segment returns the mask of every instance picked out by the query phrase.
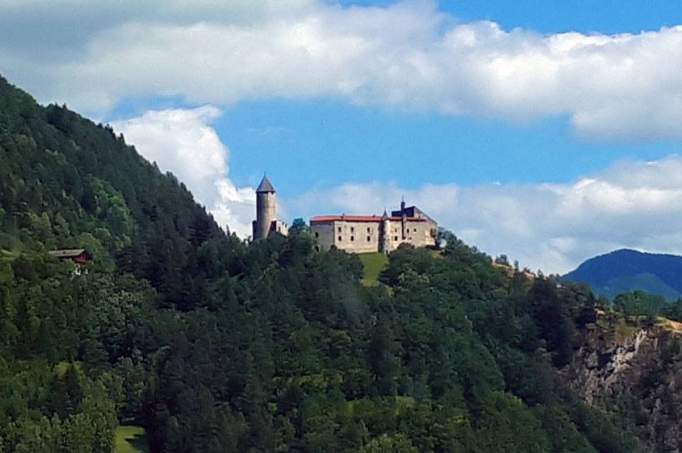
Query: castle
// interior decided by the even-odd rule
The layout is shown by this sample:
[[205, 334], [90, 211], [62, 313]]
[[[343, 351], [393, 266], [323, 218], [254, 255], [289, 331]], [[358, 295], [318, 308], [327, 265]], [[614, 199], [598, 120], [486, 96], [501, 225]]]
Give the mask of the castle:
[[407, 207], [403, 200], [399, 211], [392, 211], [390, 217], [385, 211], [382, 216], [372, 215], [340, 215], [318, 216], [311, 218], [310, 223], [312, 233], [317, 242], [319, 249], [325, 250], [334, 247], [350, 252], [359, 253], [381, 252], [386, 253], [394, 250], [405, 243], [418, 247], [435, 246], [437, 238], [438, 226], [435, 221], [415, 206]]
[[[387, 253], [396, 249], [402, 244], [410, 244], [416, 247], [436, 246], [438, 227], [437, 222], [415, 206], [407, 207], [403, 200], [399, 210], [391, 212], [390, 217], [386, 211], [383, 215], [334, 215], [316, 216], [310, 219], [310, 230], [315, 240], [317, 250], [327, 250], [333, 247], [353, 253], [363, 253], [378, 252]], [[276, 206], [275, 189], [265, 176], [257, 190], [257, 218], [253, 223], [253, 240], [266, 238], [270, 232], [278, 232], [286, 235], [288, 231], [285, 224], [276, 219]]]
[[276, 191], [265, 174], [262, 180], [256, 191], [256, 219], [252, 224], [252, 236], [253, 240], [265, 239], [271, 232], [276, 232], [284, 235], [288, 235], [288, 228], [285, 223], [277, 219], [277, 212]]

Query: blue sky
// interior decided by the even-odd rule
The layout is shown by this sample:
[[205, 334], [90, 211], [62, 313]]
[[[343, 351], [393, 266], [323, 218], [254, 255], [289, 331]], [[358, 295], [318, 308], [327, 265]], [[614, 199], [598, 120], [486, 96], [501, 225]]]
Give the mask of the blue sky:
[[270, 174], [282, 191], [291, 194], [307, 191], [312, 186], [317, 188], [337, 185], [348, 181], [359, 182], [382, 181], [395, 182], [412, 189], [424, 183], [442, 184], [455, 181], [464, 185], [490, 183], [568, 182], [580, 176], [603, 169], [616, 160], [626, 158], [652, 160], [668, 155], [677, 143], [673, 140], [661, 140], [626, 142], [612, 142], [579, 138], [569, 127], [565, 117], [534, 121], [528, 124], [513, 124], [500, 120], [487, 120], [429, 114], [413, 114], [355, 107], [339, 103], [320, 101], [308, 102], [267, 102], [245, 103], [227, 111], [216, 124], [217, 130], [231, 148], [240, 151], [232, 160], [231, 175], [239, 185], [256, 185], [264, 170]]
[[[519, 27], [532, 29], [544, 33], [575, 31], [588, 33], [597, 32], [609, 34], [628, 32], [636, 33], [642, 30], [655, 30], [665, 26], [672, 26], [682, 23], [682, 8], [678, 2], [667, 0], [576, 0], [554, 1], [530, 0], [442, 0], [438, 2], [439, 9], [462, 21], [490, 20], [501, 24], [506, 29]], [[393, 1], [349, 0], [340, 3], [350, 6], [389, 6]]]
[[492, 254], [506, 253], [532, 267], [562, 273], [592, 255], [620, 247], [682, 253], [682, 180], [678, 181], [682, 84], [682, 8], [674, 1], [421, 1], [232, 0], [223, 2], [104, 0], [96, 6], [85, 0], [11, 0], [0, 5], [0, 72], [44, 102], [62, 102], [100, 121], [111, 122], [146, 157], [178, 175], [222, 224], [246, 237], [253, 212], [253, 189], [266, 171], [279, 191], [282, 217], [289, 221], [295, 217], [338, 212], [378, 212], [397, 203], [403, 194], [467, 241]]

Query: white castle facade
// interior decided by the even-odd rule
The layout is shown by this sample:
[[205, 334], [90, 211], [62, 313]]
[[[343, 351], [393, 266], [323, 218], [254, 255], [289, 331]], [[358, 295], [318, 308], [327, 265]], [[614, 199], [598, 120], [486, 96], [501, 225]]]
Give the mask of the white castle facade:
[[319, 249], [324, 250], [334, 247], [354, 253], [391, 252], [404, 243], [419, 247], [436, 246], [438, 227], [437, 222], [415, 206], [407, 207], [402, 201], [400, 210], [392, 212], [390, 216], [385, 211], [383, 215], [330, 215], [313, 217], [310, 221], [311, 231]]

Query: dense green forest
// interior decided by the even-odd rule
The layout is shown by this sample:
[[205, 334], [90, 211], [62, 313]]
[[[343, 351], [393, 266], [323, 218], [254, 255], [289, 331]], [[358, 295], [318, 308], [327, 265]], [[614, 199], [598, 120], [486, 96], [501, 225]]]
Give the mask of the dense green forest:
[[[561, 385], [555, 369], [567, 365], [574, 351], [576, 329], [594, 320], [597, 301], [588, 290], [542, 278], [530, 283], [520, 273], [511, 278], [491, 265], [490, 258], [444, 231], [445, 248], [439, 253], [404, 247], [391, 254], [377, 286], [363, 286], [363, 267], [358, 258], [339, 251], [317, 253], [304, 227], [287, 238], [276, 236], [250, 245], [222, 231], [181, 182], [143, 159], [107, 126], [97, 125], [60, 106], [40, 107], [30, 96], [0, 80], [0, 452], [111, 452], [115, 428], [122, 422], [145, 427], [153, 452], [633, 452], [636, 442], [617, 421], [587, 407]], [[74, 264], [50, 258], [49, 249], [84, 247], [94, 256], [85, 272], [75, 273]]]

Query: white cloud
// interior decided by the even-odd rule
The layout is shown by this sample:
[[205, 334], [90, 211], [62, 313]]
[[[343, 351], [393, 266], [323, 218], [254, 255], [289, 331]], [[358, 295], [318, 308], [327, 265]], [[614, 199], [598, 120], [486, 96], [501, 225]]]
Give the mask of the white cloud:
[[464, 240], [491, 254], [505, 253], [534, 269], [540, 268], [544, 271], [562, 273], [570, 270], [586, 258], [622, 247], [682, 254], [682, 157], [672, 156], [655, 162], [620, 162], [603, 172], [580, 179], [570, 184], [507, 185], [495, 184], [467, 187], [452, 185], [426, 185], [414, 190], [407, 190], [392, 184], [348, 184], [325, 191], [314, 191], [288, 202], [290, 210], [308, 215], [324, 213], [381, 213], [385, 207], [395, 208], [403, 194], [408, 202], [419, 206]]
[[[0, 69], [44, 100], [63, 101], [90, 112], [104, 112], [122, 99], [133, 96], [179, 96], [189, 102], [223, 105], [246, 99], [275, 97], [286, 98], [332, 97], [354, 103], [393, 108], [496, 117], [518, 122], [554, 115], [566, 115], [579, 133], [611, 139], [681, 137], [678, 119], [682, 114], [682, 27], [663, 28], [657, 31], [614, 35], [566, 33], [544, 35], [521, 29], [506, 31], [493, 22], [462, 23], [439, 11], [432, 1], [403, 2], [386, 7], [341, 7], [333, 3], [313, 0], [200, 2], [177, 0], [166, 2], [101, 2], [32, 0], [0, 6]], [[21, 35], [50, 19], [49, 39], [38, 40]]]
[[142, 116], [112, 123], [115, 130], [123, 133], [129, 143], [133, 143], [138, 151], [148, 160], [156, 162], [163, 171], [170, 171], [186, 184], [197, 200], [208, 208], [220, 224], [243, 237], [249, 236], [251, 232], [250, 222], [255, 208], [255, 192], [253, 188], [247, 187], [237, 188], [228, 177], [229, 150], [221, 141], [216, 132], [211, 126], [211, 122], [221, 114], [220, 110], [211, 105], [198, 108], [185, 110], [175, 109], [145, 112]]

